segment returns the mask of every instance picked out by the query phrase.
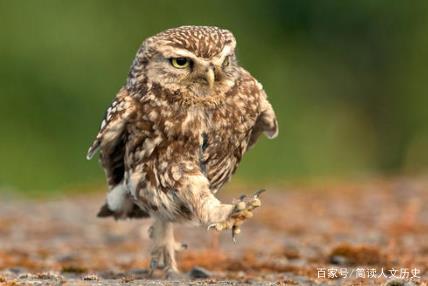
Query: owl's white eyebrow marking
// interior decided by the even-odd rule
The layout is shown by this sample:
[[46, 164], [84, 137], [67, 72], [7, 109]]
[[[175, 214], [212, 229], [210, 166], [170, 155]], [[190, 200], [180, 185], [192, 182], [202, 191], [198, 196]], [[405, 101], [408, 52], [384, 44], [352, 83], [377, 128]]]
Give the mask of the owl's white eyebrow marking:
[[232, 50], [232, 47], [228, 45], [227, 44], [219, 54], [223, 58], [230, 54]]
[[180, 50], [176, 50], [175, 53], [177, 56], [184, 57], [195, 57], [195, 54], [189, 51], [185, 50], [184, 50], [178, 49]]
[[193, 58], [197, 56], [193, 53], [189, 51], [184, 49], [180, 49], [169, 47], [160, 51], [163, 56], [167, 58], [174, 57], [184, 57]]
[[220, 53], [214, 57], [212, 57], [214, 58], [210, 61], [216, 65], [222, 65], [223, 62], [225, 58], [231, 54], [233, 50], [231, 46], [227, 45], [226, 45]]

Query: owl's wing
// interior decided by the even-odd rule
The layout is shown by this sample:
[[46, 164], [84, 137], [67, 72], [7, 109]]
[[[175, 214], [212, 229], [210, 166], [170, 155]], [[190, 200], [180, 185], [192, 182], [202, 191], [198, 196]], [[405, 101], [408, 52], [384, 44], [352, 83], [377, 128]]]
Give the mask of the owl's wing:
[[260, 88], [260, 112], [254, 125], [252, 129], [250, 138], [248, 146], [250, 147], [254, 145], [261, 134], [263, 133], [270, 139], [277, 137], [278, 133], [278, 124], [275, 113], [271, 105], [267, 99], [265, 92]]
[[94, 141], [91, 145], [87, 153], [87, 159], [90, 160], [96, 152], [100, 149], [109, 149], [118, 144], [118, 142], [122, 139], [126, 121], [129, 116], [134, 110], [132, 103], [132, 98], [128, 97], [128, 92], [123, 87], [116, 96], [112, 103], [107, 110], [98, 133]]
[[134, 204], [128, 196], [128, 192], [122, 182], [124, 177], [125, 169], [124, 161], [126, 140], [127, 139], [126, 126], [130, 116], [135, 112], [135, 106], [134, 99], [128, 95], [127, 89], [121, 89], [107, 110], [96, 138], [90, 147], [87, 154], [87, 160], [91, 159], [96, 152], [100, 149], [100, 155], [101, 163], [105, 171], [110, 191], [107, 196], [107, 201], [101, 208], [97, 217], [105, 217], [112, 216], [117, 219], [129, 217], [130, 218], [148, 217], [148, 214], [145, 213]]

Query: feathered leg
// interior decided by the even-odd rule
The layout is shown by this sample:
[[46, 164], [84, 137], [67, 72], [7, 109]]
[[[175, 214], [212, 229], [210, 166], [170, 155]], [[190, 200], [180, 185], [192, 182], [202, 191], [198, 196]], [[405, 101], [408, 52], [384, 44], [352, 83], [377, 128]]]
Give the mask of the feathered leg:
[[265, 191], [263, 190], [256, 192], [252, 197], [243, 196], [236, 202], [233, 208], [228, 217], [224, 220], [210, 224], [207, 229], [214, 229], [218, 231], [230, 229], [232, 230], [232, 238], [235, 243], [236, 241], [236, 235], [240, 233], [240, 227], [243, 222], [247, 219], [252, 217], [254, 209], [261, 206], [261, 202], [259, 198], [260, 194]]
[[164, 273], [169, 277], [173, 276], [179, 272], [177, 266], [175, 258], [175, 252], [186, 248], [187, 246], [183, 244], [176, 242], [174, 237], [173, 228], [173, 223], [162, 220], [156, 217], [154, 224], [150, 227], [149, 231], [149, 235], [153, 242], [153, 247], [151, 253], [150, 271], [151, 275], [158, 268], [163, 269]]
[[262, 205], [259, 197], [263, 190], [255, 193], [253, 196], [249, 197], [243, 196], [232, 204], [222, 204], [210, 191], [207, 179], [203, 176], [189, 176], [189, 181], [182, 193], [185, 201], [191, 205], [197, 218], [201, 224], [208, 226], [209, 229], [215, 229], [218, 231], [232, 229], [232, 237], [235, 242], [235, 236], [240, 233], [240, 225], [247, 219], [253, 216], [253, 210]]

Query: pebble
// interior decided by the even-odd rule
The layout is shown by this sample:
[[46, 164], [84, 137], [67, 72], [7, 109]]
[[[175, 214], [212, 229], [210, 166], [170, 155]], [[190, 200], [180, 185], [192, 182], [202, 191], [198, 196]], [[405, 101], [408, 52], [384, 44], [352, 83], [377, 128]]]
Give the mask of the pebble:
[[193, 279], [201, 279], [208, 278], [212, 276], [212, 273], [205, 269], [206, 268], [200, 267], [195, 267], [190, 271], [189, 276]]

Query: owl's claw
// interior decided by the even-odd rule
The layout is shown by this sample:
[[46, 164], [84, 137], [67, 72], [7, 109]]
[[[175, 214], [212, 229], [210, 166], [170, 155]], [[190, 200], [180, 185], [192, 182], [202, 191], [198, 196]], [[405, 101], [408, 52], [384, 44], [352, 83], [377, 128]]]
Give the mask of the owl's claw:
[[236, 238], [236, 234], [237, 235], [239, 234], [241, 230], [240, 230], [239, 226], [237, 226], [235, 225], [232, 229], [232, 239], [235, 244], [237, 242]]
[[232, 238], [235, 244], [236, 242], [236, 237], [240, 232], [240, 225], [247, 219], [252, 217], [254, 209], [261, 206], [260, 195], [266, 190], [258, 190], [254, 195], [249, 198], [244, 195], [241, 196], [238, 202], [236, 202], [234, 208], [228, 218], [224, 221], [216, 223], [211, 224], [208, 226], [208, 230], [214, 229], [220, 231], [230, 229], [232, 230]]
[[259, 198], [262, 193], [266, 192], [266, 190], [264, 189], [260, 189], [262, 190], [258, 190], [253, 196], [256, 198]]

